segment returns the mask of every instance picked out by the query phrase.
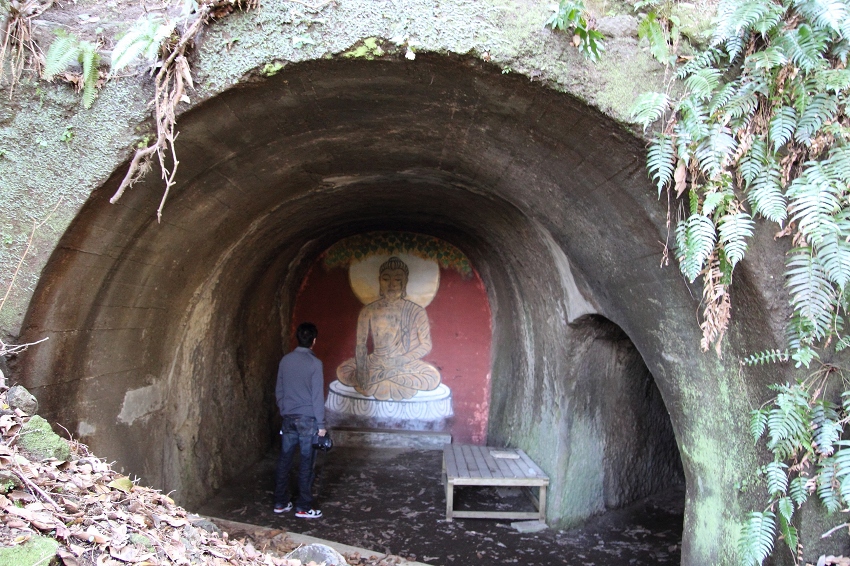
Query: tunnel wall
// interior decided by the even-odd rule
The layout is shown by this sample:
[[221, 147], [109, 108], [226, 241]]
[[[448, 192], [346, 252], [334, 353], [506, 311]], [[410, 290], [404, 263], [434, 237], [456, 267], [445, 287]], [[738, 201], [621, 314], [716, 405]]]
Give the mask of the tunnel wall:
[[[682, 562], [690, 564], [732, 563], [740, 518], [756, 505], [756, 496], [730, 488], [760, 461], [746, 431], [746, 413], [767, 396], [766, 385], [786, 376], [738, 367], [737, 356], [778, 343], [784, 312], [771, 298], [781, 296], [781, 255], [766, 232], [757, 234], [753, 261], [736, 279], [736, 321], [720, 358], [699, 352], [698, 290], [687, 287], [674, 268], [658, 269], [658, 259], [666, 239], [666, 214], [644, 172], [643, 142], [583, 101], [474, 60], [419, 53], [414, 63], [403, 59], [329, 61], [291, 65], [273, 77], [252, 79], [207, 101], [181, 117], [181, 171], [161, 226], [152, 218], [162, 192], [155, 171], [114, 206], [107, 203], [125, 169], [115, 166], [112, 178], [94, 175], [83, 186], [97, 186], [50, 255], [25, 319], [22, 339], [50, 336], [47, 345], [32, 350], [13, 367], [13, 377], [34, 390], [50, 419], [69, 427], [101, 454], [163, 489], [178, 489], [182, 502], [195, 503], [270, 444], [270, 376], [287, 340], [295, 293], [311, 262], [331, 243], [346, 236], [374, 229], [417, 229], [463, 248], [478, 268], [488, 292], [493, 318], [491, 440], [524, 448], [553, 476], [549, 520], [567, 523], [650, 489], [605, 468], [583, 473], [582, 462], [598, 462], [611, 438], [598, 424], [609, 409], [584, 406], [580, 399], [593, 398], [595, 372], [581, 367], [607, 365], [606, 379], [622, 397], [642, 391], [651, 410], [637, 423], [648, 431], [657, 429], [661, 412], [646, 375], [630, 361], [637, 351], [653, 377], [671, 419], [688, 487]], [[570, 325], [589, 312], [596, 312], [625, 332], [635, 348]], [[576, 502], [568, 483], [592, 480], [593, 497]], [[552, 460], [553, 445], [575, 456], [570, 462]], [[573, 384], [577, 395], [564, 403]]]

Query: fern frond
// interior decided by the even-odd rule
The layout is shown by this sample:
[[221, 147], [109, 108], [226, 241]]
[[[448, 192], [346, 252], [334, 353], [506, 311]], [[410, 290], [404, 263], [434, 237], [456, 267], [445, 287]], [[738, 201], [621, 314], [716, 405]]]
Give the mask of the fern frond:
[[843, 188], [836, 178], [828, 162], [807, 162], [802, 172], [791, 184], [787, 193], [790, 203], [788, 208], [793, 220], [799, 224], [799, 228], [804, 234], [817, 236], [825, 230], [834, 231], [838, 228], [834, 225], [833, 215], [840, 210], [840, 198]]
[[790, 251], [786, 265], [786, 284], [792, 297], [791, 302], [796, 312], [811, 324], [814, 338], [819, 339], [828, 333], [832, 319], [831, 314], [835, 298], [835, 293], [830, 283], [824, 267], [812, 253], [811, 248], [797, 248]]
[[798, 507], [807, 501], [809, 493], [806, 486], [806, 478], [798, 476], [790, 480], [788, 492], [791, 498]]
[[713, 178], [719, 175], [728, 157], [733, 154], [737, 147], [737, 143], [729, 128], [720, 123], [713, 123], [710, 128], [708, 134], [696, 148], [695, 154], [700, 166], [701, 171], [709, 178]]
[[796, 10], [807, 18], [817, 28], [823, 29], [840, 36], [844, 27], [850, 17], [850, 9], [845, 1], [839, 0], [795, 0], [793, 4]]
[[48, 50], [45, 61], [43, 73], [43, 78], [48, 81], [52, 80], [55, 75], [64, 71], [72, 61], [76, 61], [80, 56], [79, 41], [76, 37], [62, 33], [58, 35]]
[[774, 363], [787, 362], [790, 358], [787, 350], [770, 349], [747, 356], [743, 361], [744, 364], [749, 366], [762, 365], [769, 363]]
[[794, 503], [790, 497], [783, 497], [778, 500], [777, 506], [779, 511], [779, 516], [783, 518], [789, 522], [792, 520], [794, 511]]
[[787, 106], [782, 106], [774, 115], [770, 121], [769, 126], [769, 137], [773, 144], [773, 151], [776, 152], [791, 139], [797, 126], [797, 114], [793, 107]]
[[765, 407], [766, 408], [757, 409], [750, 412], [750, 432], [753, 437], [754, 441], [758, 441], [764, 433], [767, 423], [769, 409]]
[[850, 90], [850, 69], [824, 69], [815, 73], [814, 78], [815, 83], [814, 90], [829, 92], [833, 94], [838, 94]]
[[774, 461], [766, 465], [764, 469], [767, 483], [768, 492], [771, 496], [778, 497], [784, 495], [788, 487], [788, 478], [787, 473], [788, 465], [781, 462]]
[[829, 151], [829, 155], [825, 163], [829, 176], [837, 179], [839, 183], [850, 184], [850, 146], [838, 146], [834, 147]]
[[841, 230], [821, 237], [816, 247], [818, 255], [825, 269], [829, 280], [836, 284], [840, 290], [844, 288], [850, 280], [850, 243], [846, 242], [846, 237], [841, 234], [848, 234], [846, 226]]
[[150, 61], [155, 59], [162, 43], [172, 32], [172, 26], [167, 24], [159, 15], [148, 15], [148, 17], [138, 20], [134, 25], [115, 45], [112, 55], [111, 73], [114, 73], [128, 65], [141, 56]]
[[748, 514], [738, 540], [738, 554], [743, 564], [750, 565], [756, 564], [760, 565], [772, 551], [776, 532], [775, 516], [772, 512], [766, 511], [764, 512], [752, 512]]
[[718, 88], [722, 75], [718, 69], [710, 68], [700, 70], [688, 77], [685, 83], [686, 87], [697, 100], [706, 101], [711, 99], [715, 90]]
[[787, 217], [787, 202], [781, 186], [781, 172], [778, 165], [773, 160], [764, 166], [758, 173], [747, 194], [748, 201], [753, 205], [754, 214], [759, 214], [772, 222], [783, 224]]
[[788, 547], [795, 555], [798, 551], [798, 543], [799, 539], [797, 529], [791, 523], [791, 518], [783, 513], [783, 502], [787, 502], [785, 509], [787, 510], [787, 505], [791, 505], [791, 511], [793, 514], [793, 505], [787, 498], [783, 498], [779, 503], [780, 512], [779, 519], [779, 529], [781, 537], [784, 539]]
[[716, 241], [716, 232], [714, 224], [709, 218], [695, 213], [686, 220], [682, 220], [677, 224], [676, 231], [677, 248], [676, 252], [680, 265], [680, 270], [691, 283], [696, 279], [702, 270], [705, 262], [715, 247]]
[[671, 62], [670, 41], [669, 33], [660, 23], [655, 12], [651, 10], [640, 23], [638, 27], [638, 37], [642, 40], [647, 40], [651, 55], [660, 62], [666, 65]]
[[828, 513], [832, 513], [841, 507], [841, 502], [835, 488], [837, 485], [835, 474], [836, 468], [834, 458], [828, 458], [817, 468], [817, 495], [826, 508]]
[[787, 64], [788, 59], [782, 50], [778, 47], [774, 45], [762, 50], [747, 56], [744, 63], [745, 70], [750, 74], [757, 74], [765, 77], [771, 71]]
[[758, 94], [764, 94], [767, 89], [765, 83], [757, 81], [752, 81], [743, 85], [722, 109], [722, 113], [725, 118], [741, 118], [742, 116], [752, 114], [756, 109], [758, 105]]
[[732, 268], [743, 259], [747, 249], [747, 239], [753, 236], [754, 224], [750, 215], [744, 211], [722, 216], [718, 223], [718, 229], [720, 237], [726, 257]]
[[766, 142], [762, 139], [756, 137], [752, 142], [749, 148], [740, 159], [738, 165], [738, 169], [746, 186], [750, 186], [753, 182], [763, 171], [768, 162], [768, 151]]
[[646, 92], [638, 96], [630, 111], [630, 120], [641, 125], [645, 132], [649, 125], [661, 118], [669, 108], [670, 100], [666, 93], [660, 92]]
[[823, 56], [829, 43], [829, 36], [823, 31], [814, 29], [805, 24], [801, 24], [795, 29], [786, 31], [781, 37], [779, 44], [788, 58], [805, 72], [812, 72], [826, 67], [827, 63]]
[[808, 392], [798, 385], [792, 387], [786, 386], [778, 386], [780, 391], [778, 395], [774, 406], [770, 411], [768, 417], [768, 438], [767, 447], [772, 451], [778, 460], [784, 460], [792, 456], [801, 450], [808, 450], [811, 446], [811, 432], [806, 424], [810, 421], [808, 401], [809, 401]]
[[812, 98], [800, 117], [794, 139], [799, 142], [810, 146], [812, 136], [819, 130], [824, 123], [832, 119], [838, 110], [838, 103], [835, 96], [823, 93], [819, 93]]
[[722, 52], [718, 48], [711, 47], [699, 53], [681, 67], [676, 73], [676, 77], [681, 80], [694, 73], [702, 69], [714, 67], [719, 67], [724, 57]]
[[83, 71], [82, 75], [83, 79], [83, 95], [82, 100], [84, 108], [90, 108], [96, 97], [96, 88], [99, 77], [98, 65], [99, 67], [100, 57], [96, 50], [96, 46], [88, 42], [80, 42], [80, 59]]
[[841, 424], [838, 422], [840, 418], [835, 409], [834, 405], [822, 399], [818, 399], [812, 408], [811, 413], [811, 417], [813, 432], [813, 446], [817, 454], [824, 456], [830, 456], [834, 453], [835, 449], [834, 445], [839, 439], [842, 428]]
[[664, 134], [658, 134], [648, 150], [647, 157], [647, 168], [658, 189], [659, 196], [666, 185], [672, 180], [675, 166], [675, 151], [673, 141], [671, 136]]

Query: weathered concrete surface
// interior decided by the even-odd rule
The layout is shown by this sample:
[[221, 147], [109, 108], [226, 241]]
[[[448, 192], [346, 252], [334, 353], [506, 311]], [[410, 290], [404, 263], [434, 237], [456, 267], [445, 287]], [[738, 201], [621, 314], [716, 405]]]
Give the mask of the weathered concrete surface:
[[[645, 176], [643, 143], [618, 122], [635, 95], [657, 83], [659, 71], [627, 32], [611, 43], [606, 59], [598, 66], [584, 62], [564, 37], [542, 28], [547, 3], [390, 0], [351, 0], [311, 15], [298, 4], [268, 1], [259, 12], [232, 16], [206, 33], [195, 65], [198, 88], [191, 110], [179, 117], [180, 172], [160, 226], [153, 218], [162, 191], [156, 170], [114, 205], [107, 204], [125, 170], [131, 148], [145, 133], [150, 84], [144, 79], [110, 81], [91, 110], [85, 112], [65, 86], [28, 84], [0, 109], [0, 196], [4, 205], [2, 262], [11, 266], [27, 241], [29, 226], [62, 202], [35, 240], [36, 253], [23, 273], [0, 327], [15, 335], [27, 310], [21, 339], [51, 338], [17, 362], [11, 375], [38, 395], [45, 416], [66, 426], [101, 454], [191, 504], [224, 485], [232, 471], [260, 458], [275, 437], [271, 378], [288, 332], [292, 302], [308, 265], [337, 239], [366, 230], [406, 229], [434, 235], [455, 244], [469, 256], [488, 288], [494, 329], [490, 439], [525, 449], [553, 478], [548, 516], [552, 523], [568, 525], [676, 482], [679, 452], [688, 489], [682, 561], [689, 564], [732, 564], [739, 523], [759, 498], [734, 489], [761, 460], [746, 430], [747, 412], [769, 395], [766, 385], [787, 375], [738, 367], [739, 355], [779, 344], [786, 308], [781, 283], [782, 255], [763, 228], [734, 286], [735, 321], [721, 358], [699, 352], [698, 290], [687, 288], [675, 268], [658, 269], [662, 243], [667, 240], [666, 211]], [[75, 137], [68, 143], [59, 141], [70, 123]], [[416, 60], [402, 56], [412, 42]], [[365, 43], [371, 37], [398, 40]]]

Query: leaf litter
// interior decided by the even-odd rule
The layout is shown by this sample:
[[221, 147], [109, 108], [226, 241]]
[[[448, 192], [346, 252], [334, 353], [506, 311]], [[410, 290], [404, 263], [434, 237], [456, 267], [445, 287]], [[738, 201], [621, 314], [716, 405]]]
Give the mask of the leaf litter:
[[[71, 456], [66, 460], [48, 459], [37, 461], [18, 447], [21, 428], [32, 417], [19, 409], [9, 409], [6, 397], [7, 387], [0, 388], [0, 548], [21, 545], [39, 535], [51, 537], [59, 543], [57, 563], [66, 566], [147, 566], [174, 565], [239, 566], [323, 566], [312, 561], [305, 565], [299, 560], [286, 557], [299, 546], [283, 530], [259, 528], [252, 532], [239, 532], [234, 538], [206, 518], [189, 513], [166, 494], [138, 483], [112, 469], [110, 464], [92, 454], [86, 445], [72, 439], [68, 442]], [[364, 556], [352, 551], [344, 556], [350, 566], [392, 566], [406, 562], [399, 556]]]

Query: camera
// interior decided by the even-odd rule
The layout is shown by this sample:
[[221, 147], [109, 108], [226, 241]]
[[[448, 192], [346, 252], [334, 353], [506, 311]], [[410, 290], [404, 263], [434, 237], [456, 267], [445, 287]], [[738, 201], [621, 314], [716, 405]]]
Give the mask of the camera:
[[312, 444], [313, 448], [319, 450], [327, 452], [333, 447], [333, 442], [329, 433], [327, 430], [324, 436], [320, 436], [317, 434], [313, 435], [312, 440]]

